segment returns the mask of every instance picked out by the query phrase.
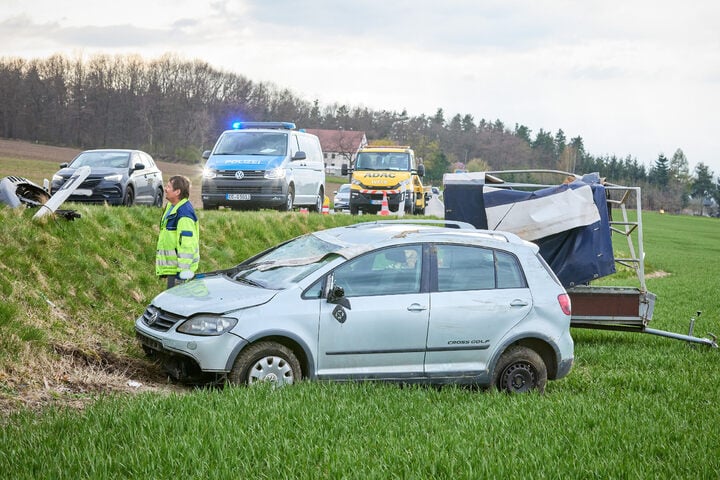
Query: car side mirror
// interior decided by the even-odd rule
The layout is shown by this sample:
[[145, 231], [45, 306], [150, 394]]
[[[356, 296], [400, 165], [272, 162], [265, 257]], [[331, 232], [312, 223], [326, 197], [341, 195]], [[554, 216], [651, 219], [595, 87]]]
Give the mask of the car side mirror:
[[145, 169], [145, 165], [141, 163], [137, 162], [133, 167], [132, 170], [136, 171], [137, 170], [141, 170]]
[[425, 173], [425, 168], [423, 164], [419, 164], [417, 168], [417, 172], [418, 176], [423, 177], [424, 177]]
[[208, 159], [211, 153], [211, 151], [210, 150], [206, 150], [204, 151], [203, 151], [202, 155], [201, 155], [203, 159]]
[[303, 151], [297, 151], [292, 157], [291, 161], [305, 160], [307, 157], [306, 153]]
[[64, 168], [68, 167], [69, 163], [68, 162], [64, 162], [59, 165], [60, 168]]
[[341, 176], [347, 176], [349, 172], [348, 170], [348, 166], [345, 164], [344, 163], [341, 167]]
[[327, 302], [333, 304], [337, 304], [342, 306], [348, 309], [351, 309], [350, 301], [345, 297], [344, 288], [338, 285], [334, 285], [331, 289], [328, 294]]

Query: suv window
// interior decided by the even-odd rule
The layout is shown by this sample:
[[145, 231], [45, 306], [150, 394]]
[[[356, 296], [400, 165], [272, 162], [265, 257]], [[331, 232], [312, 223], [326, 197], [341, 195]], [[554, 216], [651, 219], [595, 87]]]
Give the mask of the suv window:
[[517, 260], [514, 256], [508, 253], [486, 248], [455, 245], [437, 245], [436, 250], [438, 270], [438, 292], [454, 291], [477, 290], [500, 288], [522, 288], [526, 287], [524, 276]]
[[334, 284], [343, 287], [346, 297], [400, 294], [419, 293], [421, 284], [422, 256], [422, 248], [418, 245], [409, 245], [379, 250], [365, 254], [349, 261], [334, 271]]

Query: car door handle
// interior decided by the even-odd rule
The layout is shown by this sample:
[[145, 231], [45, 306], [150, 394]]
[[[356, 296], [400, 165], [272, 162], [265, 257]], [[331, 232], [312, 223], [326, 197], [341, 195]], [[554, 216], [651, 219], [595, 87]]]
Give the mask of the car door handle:
[[510, 304], [511, 307], [523, 307], [528, 305], [530, 303], [526, 301], [519, 299], [514, 299]]
[[414, 303], [407, 307], [408, 312], [409, 311], [422, 311], [427, 310], [427, 307], [416, 303]]

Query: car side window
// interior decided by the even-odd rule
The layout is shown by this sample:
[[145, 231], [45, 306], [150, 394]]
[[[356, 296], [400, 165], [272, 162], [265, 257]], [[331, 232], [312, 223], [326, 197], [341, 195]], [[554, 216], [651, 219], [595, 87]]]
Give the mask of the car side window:
[[511, 254], [486, 248], [455, 245], [438, 245], [436, 249], [438, 278], [438, 292], [493, 289], [498, 288], [522, 288], [526, 286], [525, 279], [517, 259]]
[[334, 271], [334, 285], [343, 287], [346, 297], [385, 295], [419, 293], [421, 284], [422, 256], [421, 245], [407, 245], [374, 251], [350, 260]]

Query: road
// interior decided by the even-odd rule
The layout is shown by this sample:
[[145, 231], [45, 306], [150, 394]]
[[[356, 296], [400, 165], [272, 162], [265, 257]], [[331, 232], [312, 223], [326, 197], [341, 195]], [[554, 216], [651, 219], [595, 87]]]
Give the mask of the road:
[[433, 195], [425, 209], [425, 216], [435, 216], [440, 218], [444, 218], [444, 204], [437, 195]]

